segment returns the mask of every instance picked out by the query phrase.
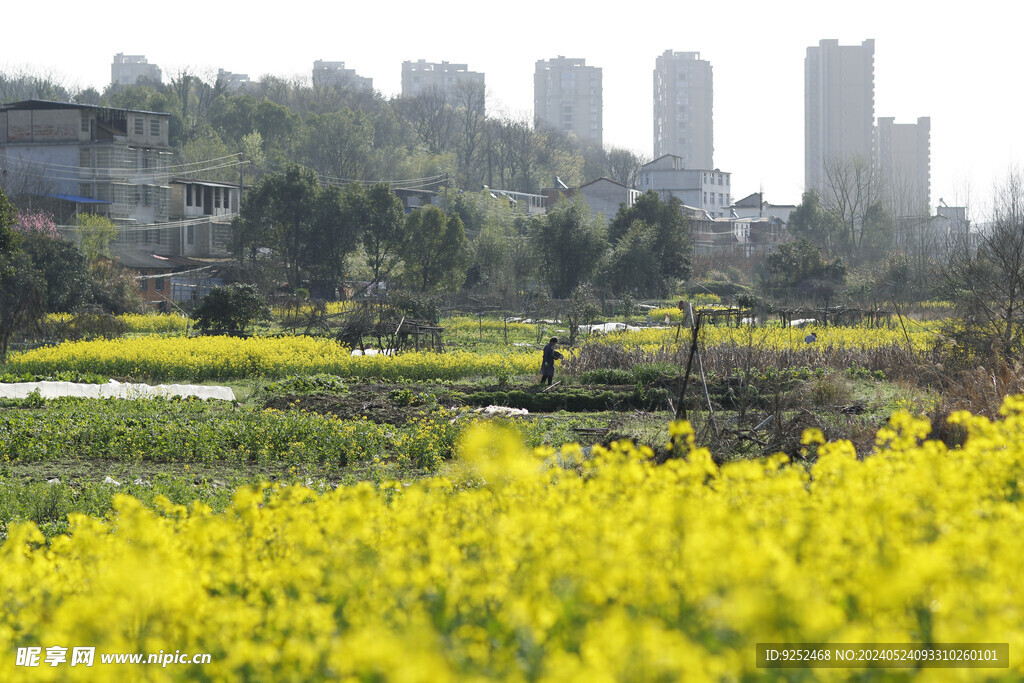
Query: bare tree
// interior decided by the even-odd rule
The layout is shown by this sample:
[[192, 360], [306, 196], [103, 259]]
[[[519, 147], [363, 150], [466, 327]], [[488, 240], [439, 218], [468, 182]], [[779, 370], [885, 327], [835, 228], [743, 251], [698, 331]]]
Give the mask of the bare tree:
[[606, 165], [608, 177], [631, 188], [635, 188], [638, 184], [641, 168], [650, 160], [645, 156], [626, 149], [613, 147], [606, 152]]
[[71, 97], [71, 91], [75, 89], [68, 86], [64, 77], [53, 72], [40, 73], [25, 69], [0, 74], [0, 103], [31, 99], [40, 99], [62, 101], [69, 101]]
[[209, 119], [209, 110], [218, 97], [227, 92], [227, 82], [218, 76], [208, 73], [204, 79], [194, 70], [186, 65], [171, 76], [170, 83], [171, 87], [180, 101], [182, 119], [187, 128], [187, 137], [193, 137], [202, 122]]
[[452, 98], [458, 130], [456, 145], [458, 156], [458, 169], [467, 185], [471, 187], [479, 184], [484, 176], [479, 163], [485, 140], [486, 114], [485, 104], [486, 96], [484, 84], [460, 80], [453, 89]]
[[832, 216], [841, 228], [841, 238], [848, 260], [855, 264], [863, 260], [871, 249], [880, 250], [887, 236], [879, 234], [881, 227], [877, 225], [880, 213], [886, 215], [879, 175], [870, 160], [860, 156], [849, 157], [838, 157], [825, 161], [824, 168], [826, 182], [820, 196], [823, 209]]
[[1009, 173], [1003, 184], [996, 188], [988, 229], [979, 232], [976, 250], [967, 243], [952, 250], [944, 266], [938, 272], [947, 294], [957, 303], [958, 321], [949, 330], [967, 357], [986, 353], [999, 356], [1011, 355], [1019, 358], [1024, 349], [1024, 180], [1018, 170]]
[[456, 121], [456, 113], [444, 90], [433, 86], [417, 96], [400, 99], [402, 112], [422, 142], [432, 154], [441, 154], [448, 151], [454, 133]]
[[517, 118], [505, 117], [491, 120], [488, 140], [491, 168], [489, 175], [494, 185], [498, 185], [503, 189], [524, 192], [534, 192], [533, 182], [531, 175], [537, 151], [534, 138], [534, 132], [527, 117]]

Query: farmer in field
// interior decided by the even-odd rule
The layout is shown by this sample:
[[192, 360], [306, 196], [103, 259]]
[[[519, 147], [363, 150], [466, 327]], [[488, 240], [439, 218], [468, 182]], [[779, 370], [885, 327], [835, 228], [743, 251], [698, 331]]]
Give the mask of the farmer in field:
[[806, 342], [804, 343], [812, 343], [816, 342], [817, 338], [816, 332], [812, 332], [806, 336], [804, 341]]
[[554, 361], [562, 358], [562, 354], [555, 350], [558, 340], [553, 336], [543, 350], [540, 384], [544, 384], [545, 380], [550, 387], [554, 374]]

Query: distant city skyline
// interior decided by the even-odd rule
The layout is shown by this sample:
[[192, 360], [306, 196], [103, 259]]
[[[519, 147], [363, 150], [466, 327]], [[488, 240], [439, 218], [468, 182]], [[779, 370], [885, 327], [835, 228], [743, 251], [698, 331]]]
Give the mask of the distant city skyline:
[[[974, 214], [983, 210], [993, 186], [1019, 161], [1024, 145], [1024, 131], [1017, 123], [1018, 101], [1024, 97], [1006, 76], [1016, 72], [1016, 31], [1024, 16], [1024, 6], [981, 0], [956, 16], [899, 3], [865, 0], [850, 8], [797, 0], [769, 4], [737, 0], [713, 30], [685, 31], [693, 16], [679, 5], [658, 1], [642, 10], [602, 13], [562, 4], [535, 16], [483, 13], [475, 3], [453, 0], [443, 13], [421, 13], [416, 4], [400, 1], [389, 6], [386, 16], [370, 5], [324, 6], [303, 0], [291, 3], [285, 13], [243, 12], [236, 7], [204, 6], [199, 24], [190, 8], [160, 18], [160, 28], [129, 13], [83, 17], [75, 3], [57, 0], [46, 7], [50, 23], [43, 27], [38, 9], [22, 3], [4, 9], [5, 25], [34, 28], [9, 32], [0, 54], [0, 70], [53, 74], [68, 86], [104, 88], [109, 82], [113, 54], [142, 55], [162, 70], [165, 82], [183, 67], [215, 77], [218, 69], [245, 74], [255, 81], [265, 74], [310, 79], [314, 60], [337, 60], [367, 79], [387, 98], [400, 94], [403, 61], [458, 62], [486, 76], [489, 114], [533, 118], [534, 63], [558, 54], [582, 59], [603, 72], [603, 143], [652, 156], [653, 101], [651, 77], [657, 57], [666, 51], [697, 52], [714, 67], [714, 165], [732, 174], [735, 198], [763, 189], [767, 200], [777, 203], [797, 203], [804, 186], [804, 60], [807, 48], [829, 38], [846, 45], [875, 40], [875, 115], [910, 123], [929, 116], [931, 127], [931, 202], [970, 203]], [[88, 32], [102, 31], [105, 40], [82, 40]]]

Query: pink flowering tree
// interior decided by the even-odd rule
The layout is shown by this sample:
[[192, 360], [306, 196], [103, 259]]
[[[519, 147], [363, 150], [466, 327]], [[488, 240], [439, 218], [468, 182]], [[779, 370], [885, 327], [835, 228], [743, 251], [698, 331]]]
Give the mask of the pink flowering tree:
[[54, 218], [49, 212], [43, 211], [34, 211], [28, 210], [18, 212], [14, 230], [23, 234], [30, 234], [37, 233], [56, 238], [60, 236]]

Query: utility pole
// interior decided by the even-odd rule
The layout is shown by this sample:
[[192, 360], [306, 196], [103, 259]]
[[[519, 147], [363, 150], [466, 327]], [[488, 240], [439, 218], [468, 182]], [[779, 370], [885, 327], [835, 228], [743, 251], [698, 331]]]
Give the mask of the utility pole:
[[444, 211], [447, 219], [448, 213], [448, 180], [449, 174], [445, 171], [443, 184], [444, 190]]

